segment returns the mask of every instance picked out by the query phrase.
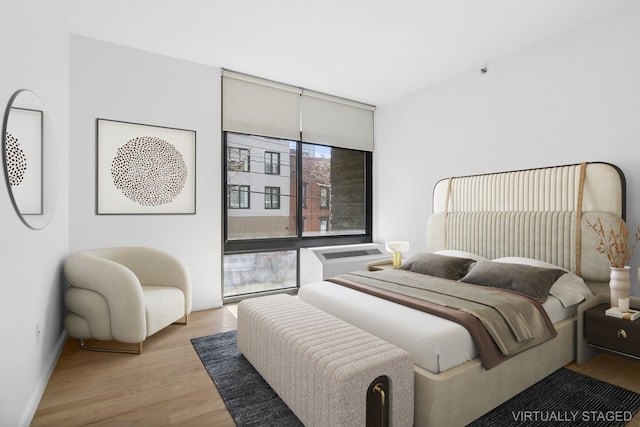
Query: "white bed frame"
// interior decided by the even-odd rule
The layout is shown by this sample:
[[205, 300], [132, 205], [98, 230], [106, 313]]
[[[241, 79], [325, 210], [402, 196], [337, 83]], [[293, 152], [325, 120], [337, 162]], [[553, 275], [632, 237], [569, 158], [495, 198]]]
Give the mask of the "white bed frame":
[[[598, 162], [443, 179], [435, 185], [433, 196], [433, 214], [429, 221], [427, 237], [429, 251], [451, 249], [468, 251], [491, 259], [509, 256], [533, 258], [552, 263], [582, 276], [596, 294], [608, 288], [602, 284], [608, 280], [609, 270], [607, 259], [596, 251], [599, 238], [585, 223], [600, 218], [604, 224], [617, 224], [625, 215], [625, 183], [623, 173], [614, 165]], [[555, 324], [558, 334], [556, 338], [515, 356], [490, 370], [485, 370], [477, 358], [440, 374], [434, 374], [415, 366], [415, 426], [464, 426], [576, 358], [576, 316]]]
[[[596, 251], [600, 238], [586, 224], [599, 218], [605, 226], [618, 224], [625, 214], [625, 177], [615, 165], [597, 162], [442, 179], [436, 184], [433, 194], [433, 213], [429, 219], [427, 234], [428, 251], [450, 249], [471, 252], [490, 259], [507, 256], [532, 258], [558, 265], [583, 277], [595, 294], [608, 292], [609, 265], [606, 257]], [[464, 426], [573, 360], [583, 349], [583, 341], [576, 333], [576, 316], [555, 324], [558, 337], [511, 358], [490, 370], [485, 370], [477, 358], [436, 375], [414, 364], [415, 398], [414, 422], [416, 426]]]

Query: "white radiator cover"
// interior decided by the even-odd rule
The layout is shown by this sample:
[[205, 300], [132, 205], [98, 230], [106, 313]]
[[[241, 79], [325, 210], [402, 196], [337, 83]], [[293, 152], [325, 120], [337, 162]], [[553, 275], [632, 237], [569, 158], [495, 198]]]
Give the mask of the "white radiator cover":
[[300, 285], [321, 281], [339, 274], [355, 271], [359, 271], [366, 270], [366, 265], [371, 262], [383, 259], [390, 258], [391, 254], [385, 251], [384, 244], [373, 243], [361, 244], [308, 248], [302, 248], [300, 251]]

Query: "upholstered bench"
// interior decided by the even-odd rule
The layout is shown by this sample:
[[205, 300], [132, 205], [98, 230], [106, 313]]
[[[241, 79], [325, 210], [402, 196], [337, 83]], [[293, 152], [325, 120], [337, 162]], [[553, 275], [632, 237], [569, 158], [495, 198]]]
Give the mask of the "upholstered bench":
[[[307, 427], [320, 426], [355, 426], [376, 425], [409, 426], [413, 424], [414, 401], [413, 362], [409, 353], [354, 326], [289, 295], [274, 295], [245, 300], [238, 305], [238, 348], [296, 415]], [[387, 419], [389, 424], [380, 420]]]

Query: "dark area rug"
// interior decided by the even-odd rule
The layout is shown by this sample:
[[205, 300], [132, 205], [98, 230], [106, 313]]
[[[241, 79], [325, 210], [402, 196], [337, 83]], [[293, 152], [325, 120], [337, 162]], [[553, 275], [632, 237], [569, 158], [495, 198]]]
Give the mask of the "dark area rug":
[[640, 394], [567, 369], [562, 368], [532, 386], [470, 424], [474, 427], [493, 426], [558, 426], [574, 427], [593, 426], [613, 427], [626, 425], [640, 406]]
[[[612, 427], [625, 425], [640, 407], [640, 394], [610, 384], [578, 373], [571, 370], [562, 368], [470, 424], [474, 427], [495, 426], [563, 426], [570, 427], [595, 426]], [[237, 349], [236, 330], [223, 333], [192, 339], [192, 343], [204, 366], [215, 384], [237, 426], [284, 427], [302, 426], [302, 424], [262, 377]]]
[[256, 426], [265, 427], [302, 427], [303, 425], [293, 413], [268, 384], [238, 350], [236, 339], [236, 330], [193, 339], [191, 341], [205, 368], [215, 384], [237, 426], [242, 427]]

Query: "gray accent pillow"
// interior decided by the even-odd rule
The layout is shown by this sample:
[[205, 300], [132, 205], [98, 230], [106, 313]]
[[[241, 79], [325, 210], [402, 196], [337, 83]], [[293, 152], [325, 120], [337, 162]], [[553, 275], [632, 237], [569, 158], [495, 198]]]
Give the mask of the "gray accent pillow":
[[511, 290], [532, 297], [542, 304], [547, 298], [551, 287], [566, 271], [559, 269], [537, 267], [523, 264], [510, 264], [488, 261], [478, 261], [471, 269], [461, 280], [462, 282]]
[[[563, 306], [566, 307], [577, 304], [593, 296], [592, 292], [585, 282], [584, 279], [569, 271], [562, 269], [568, 271], [555, 282], [549, 291], [549, 294], [559, 299]], [[529, 258], [519, 257], [505, 257], [492, 260], [495, 262], [512, 263], [522, 264], [545, 268], [561, 268], [553, 264], [542, 261]]]
[[454, 280], [460, 280], [469, 271], [469, 267], [476, 261], [472, 259], [456, 257], [431, 253], [418, 253], [409, 258], [406, 262], [401, 265], [400, 269], [427, 275]]

